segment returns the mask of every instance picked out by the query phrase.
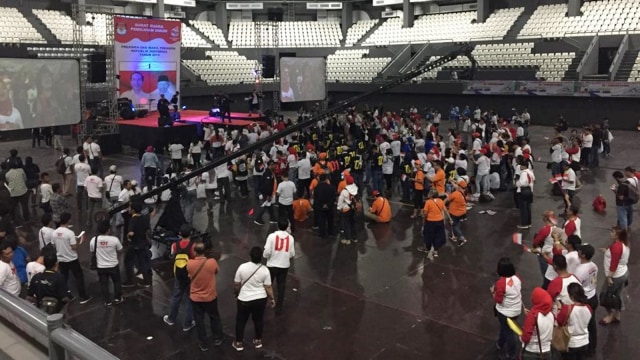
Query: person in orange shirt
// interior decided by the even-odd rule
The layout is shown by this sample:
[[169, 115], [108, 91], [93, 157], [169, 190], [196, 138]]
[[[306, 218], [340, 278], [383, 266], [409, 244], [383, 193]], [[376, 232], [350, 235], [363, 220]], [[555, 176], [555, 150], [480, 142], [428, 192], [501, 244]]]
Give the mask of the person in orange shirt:
[[302, 222], [306, 221], [308, 217], [308, 213], [313, 210], [311, 204], [309, 200], [305, 198], [299, 198], [293, 201], [293, 211], [294, 215], [293, 216], [295, 221]]
[[318, 181], [319, 176], [316, 176], [315, 173], [311, 173], [312, 180], [311, 181], [309, 187], [309, 191], [310, 197], [313, 197], [313, 193], [315, 189], [319, 183], [319, 179]]
[[317, 176], [319, 176], [325, 173], [331, 173], [332, 168], [331, 170], [328, 160], [327, 162], [327, 152], [323, 152], [318, 155], [318, 160], [315, 164], [313, 168], [313, 173]]
[[372, 194], [375, 198], [369, 209], [365, 214], [366, 217], [371, 220], [378, 223], [386, 223], [390, 222], [392, 216], [390, 204], [388, 200], [382, 196], [378, 190], [373, 190]]
[[453, 242], [457, 242], [458, 247], [464, 245], [467, 241], [460, 228], [461, 221], [466, 218], [466, 214], [467, 210], [466, 205], [465, 192], [467, 185], [466, 181], [461, 179], [456, 182], [455, 180], [450, 180], [454, 187], [454, 191], [449, 195], [445, 202], [448, 206], [448, 208], [452, 221], [452, 230], [453, 234], [451, 238]]
[[426, 176], [428, 180], [432, 183], [432, 186], [437, 190], [438, 196], [442, 198], [446, 198], [445, 185], [446, 179], [446, 175], [443, 169], [443, 164], [439, 159], [431, 161], [433, 167], [435, 171], [435, 175], [432, 177]]
[[420, 160], [414, 160], [414, 176], [408, 179], [414, 183], [414, 209], [413, 213], [411, 217], [413, 219], [417, 218], [419, 212], [423, 205], [423, 197], [425, 176], [422, 168], [422, 164]]
[[337, 194], [340, 194], [343, 189], [346, 188], [347, 184], [346, 181], [346, 177], [351, 175], [349, 171], [350, 170], [344, 170], [342, 174], [342, 180], [338, 185], [337, 190]]
[[431, 190], [429, 198], [425, 202], [424, 207], [422, 210], [422, 216], [424, 217], [423, 236], [424, 245], [418, 246], [417, 250], [423, 252], [430, 254], [434, 257], [438, 257], [438, 249], [444, 245], [446, 241], [444, 222], [445, 217], [450, 218], [448, 211], [444, 202], [438, 195], [437, 190]]

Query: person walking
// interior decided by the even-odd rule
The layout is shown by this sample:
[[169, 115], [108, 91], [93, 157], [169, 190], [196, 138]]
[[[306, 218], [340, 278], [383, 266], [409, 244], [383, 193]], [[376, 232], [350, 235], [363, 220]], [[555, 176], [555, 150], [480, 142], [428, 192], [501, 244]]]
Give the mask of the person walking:
[[461, 222], [466, 218], [467, 208], [465, 196], [465, 192], [467, 185], [465, 180], [460, 179], [459, 181], [450, 180], [454, 187], [454, 191], [449, 194], [445, 202], [452, 219], [452, 231], [453, 233], [451, 239], [459, 246], [465, 245], [467, 241], [461, 229]]
[[250, 251], [250, 261], [240, 265], [237, 270], [234, 279], [234, 293], [237, 294], [237, 312], [236, 317], [235, 340], [232, 344], [233, 348], [239, 351], [244, 351], [244, 346], [243, 342], [246, 323], [251, 315], [254, 326], [255, 335], [252, 342], [255, 348], [259, 349], [263, 347], [262, 338], [263, 338], [264, 316], [267, 300], [272, 308], [276, 306], [269, 269], [261, 264], [262, 258], [262, 250], [258, 247], [253, 247]]
[[425, 202], [424, 207], [422, 210], [422, 215], [424, 219], [423, 232], [423, 245], [418, 246], [417, 251], [424, 252], [434, 257], [438, 257], [438, 249], [446, 243], [446, 237], [444, 223], [445, 215], [448, 219], [450, 217], [448, 211], [443, 200], [439, 198], [437, 191], [435, 188], [431, 190], [429, 198]]
[[52, 211], [51, 213], [53, 222], [58, 226], [61, 218], [61, 214], [66, 212], [70, 212], [70, 207], [66, 199], [62, 193], [62, 186], [58, 183], [52, 184], [52, 189], [53, 193], [51, 197], [50, 203]]
[[[110, 225], [108, 221], [102, 221], [97, 226], [98, 234], [90, 242], [90, 252], [95, 253], [97, 269], [101, 292], [103, 297], [105, 306], [109, 308], [115, 305], [121, 304], [124, 300], [121, 289], [121, 279], [118, 258], [118, 254], [123, 248], [120, 240], [116, 237], [110, 235]], [[109, 280], [113, 282], [114, 295], [112, 298], [109, 291]]]
[[101, 178], [94, 174], [92, 174], [85, 179], [84, 186], [88, 198], [89, 204], [88, 212], [86, 220], [86, 224], [90, 229], [93, 225], [93, 220], [95, 208], [101, 209], [103, 200], [103, 182]]
[[272, 206], [276, 192], [277, 187], [274, 172], [275, 162], [269, 159], [267, 168], [262, 175], [260, 185], [258, 190], [260, 207], [253, 222], [258, 225], [264, 225], [262, 218], [265, 211], [269, 211], [270, 221], [272, 223], [276, 223], [276, 218]]
[[526, 317], [522, 329], [522, 334], [520, 338], [523, 344], [522, 355], [522, 360], [552, 360], [551, 345], [554, 323], [554, 316], [552, 312], [553, 301], [550, 295], [543, 288], [535, 287], [531, 296], [532, 308], [525, 311]]
[[76, 197], [78, 212], [82, 213], [84, 209], [88, 208], [87, 199], [87, 194], [85, 188], [85, 181], [87, 177], [91, 174], [91, 169], [90, 165], [86, 163], [86, 159], [84, 154], [79, 154], [77, 161], [73, 166], [73, 171], [76, 175]]
[[[180, 228], [180, 233], [181, 239], [171, 245], [171, 254], [174, 258], [174, 274], [175, 278], [173, 292], [169, 308], [169, 313], [163, 317], [163, 321], [169, 326], [173, 326], [176, 321], [183, 295], [188, 294], [190, 287], [190, 282], [187, 270], [188, 261], [195, 258], [194, 246], [195, 242], [191, 239], [192, 227], [187, 224], [183, 224]], [[188, 298], [185, 305], [185, 313], [183, 325], [183, 332], [189, 332], [195, 325], [192, 303]]]
[[69, 227], [69, 223], [71, 219], [71, 214], [67, 212], [60, 215], [60, 225], [53, 233], [52, 238], [57, 254], [58, 264], [60, 271], [64, 277], [67, 284], [69, 280], [69, 271], [74, 276], [80, 299], [80, 304], [86, 304], [93, 298], [87, 295], [85, 288], [83, 271], [79, 263], [77, 249], [82, 243], [84, 238], [77, 239], [75, 234]]
[[183, 157], [182, 150], [185, 148], [177, 137], [168, 148], [168, 150], [171, 154], [171, 166], [174, 172], [178, 173], [182, 171], [183, 167], [182, 160], [183, 162]]
[[263, 257], [267, 260], [267, 264], [271, 277], [271, 282], [277, 284], [277, 299], [274, 313], [279, 314], [282, 312], [285, 294], [286, 281], [291, 259], [295, 257], [295, 248], [294, 237], [286, 231], [288, 226], [287, 221], [278, 221], [278, 230], [270, 234], [267, 238], [264, 248]]
[[529, 169], [529, 162], [525, 159], [521, 159], [518, 164], [520, 168], [520, 174], [518, 179], [516, 182], [516, 196], [520, 213], [520, 223], [517, 227], [520, 229], [526, 229], [530, 228], [532, 224], [531, 213], [531, 205], [533, 201], [533, 188], [535, 180], [535, 175], [533, 174], [533, 170]]
[[630, 188], [636, 186], [630, 182], [621, 171], [616, 171], [612, 174], [617, 184], [612, 185], [611, 189], [614, 193], [615, 197], [617, 220], [617, 226], [628, 231], [629, 231], [633, 221], [633, 202], [630, 196], [630, 192], [635, 190]]
[[119, 195], [122, 190], [124, 181], [122, 177], [116, 173], [118, 169], [116, 165], [111, 165], [109, 168], [109, 174], [103, 180], [104, 188], [107, 201], [111, 204], [116, 204], [118, 200]]
[[161, 170], [161, 164], [152, 146], [148, 146], [145, 151], [140, 161], [141, 171], [143, 175], [144, 182], [145, 186], [149, 189], [153, 188], [156, 182], [156, 177], [160, 168]]
[[293, 214], [293, 205], [294, 197], [296, 193], [296, 186], [293, 181], [289, 180], [289, 175], [286, 173], [282, 173], [282, 181], [278, 185], [276, 191], [278, 198], [278, 209], [279, 221], [289, 222], [290, 230], [293, 231], [295, 230], [295, 226]]
[[522, 310], [522, 299], [521, 290], [522, 284], [520, 279], [516, 274], [515, 267], [509, 258], [504, 257], [499, 260], [497, 267], [497, 273], [500, 277], [490, 289], [495, 305], [495, 314], [498, 319], [500, 330], [499, 336], [496, 347], [500, 353], [504, 348], [508, 359], [516, 359], [516, 334], [508, 327], [507, 318], [516, 321]]
[[64, 148], [61, 158], [64, 163], [65, 169], [63, 176], [62, 190], [63, 196], [72, 196], [71, 191], [72, 186], [71, 184], [73, 177], [73, 159], [70, 155], [70, 151], [68, 148]]
[[202, 242], [192, 246], [195, 253], [194, 259], [190, 259], [187, 264], [187, 270], [190, 281], [190, 298], [192, 302], [196, 330], [198, 337], [200, 350], [204, 352], [209, 350], [205, 324], [205, 315], [209, 318], [211, 330], [213, 335], [214, 346], [220, 346], [223, 342], [224, 336], [220, 316], [218, 310], [218, 303], [216, 285], [216, 278], [219, 268], [216, 259], [205, 257], [205, 246]]
[[135, 286], [134, 282], [134, 265], [143, 276], [143, 282], [139, 285], [144, 288], [151, 287], [152, 273], [150, 261], [151, 257], [150, 249], [150, 243], [147, 237], [147, 233], [150, 229], [149, 215], [142, 215], [143, 203], [139, 201], [132, 201], [130, 205], [130, 216], [127, 237], [129, 241], [129, 245], [124, 257], [124, 261], [126, 277], [125, 282], [121, 285], [124, 287], [131, 287]]
[[413, 167], [414, 175], [408, 179], [413, 182], [414, 186], [414, 210], [411, 216], [412, 219], [417, 218], [418, 215], [423, 206], [423, 202], [425, 185], [425, 175], [423, 171], [422, 164], [421, 160], [414, 160]]
[[21, 162], [14, 161], [9, 163], [9, 169], [5, 175], [5, 183], [11, 195], [11, 202], [15, 212], [11, 215], [15, 220], [15, 214], [19, 205], [22, 210], [22, 219], [25, 223], [30, 221], [29, 200], [29, 193], [27, 185], [27, 178], [25, 172], [23, 171]]
[[[600, 324], [605, 325], [613, 323], [619, 323], [621, 319], [620, 314], [622, 307], [622, 300], [621, 293], [627, 282], [629, 277], [628, 265], [630, 253], [628, 234], [626, 230], [617, 227], [611, 230], [611, 245], [605, 249], [601, 249], [604, 253], [604, 270], [606, 279], [601, 290], [601, 305], [607, 310], [607, 315], [600, 320]], [[607, 299], [618, 299], [614, 301], [603, 301], [603, 298]]]
[[88, 136], [83, 144], [83, 149], [85, 157], [86, 157], [91, 168], [91, 173], [98, 175], [101, 178], [103, 178], [102, 155], [100, 146], [93, 140], [91, 136]]

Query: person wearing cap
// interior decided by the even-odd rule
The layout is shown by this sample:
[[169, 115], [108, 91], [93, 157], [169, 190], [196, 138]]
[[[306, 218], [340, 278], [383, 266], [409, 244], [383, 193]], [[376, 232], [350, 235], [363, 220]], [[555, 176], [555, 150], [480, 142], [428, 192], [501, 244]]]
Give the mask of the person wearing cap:
[[333, 208], [336, 198], [336, 194], [333, 187], [330, 183], [328, 174], [322, 174], [315, 189], [311, 192], [313, 197], [314, 219], [314, 224], [313, 228], [318, 229], [320, 237], [324, 238], [328, 235], [333, 235], [334, 231], [334, 212]]
[[[169, 313], [163, 316], [163, 320], [168, 326], [173, 326], [176, 322], [180, 306], [183, 296], [189, 294], [190, 282], [188, 275], [185, 268], [180, 268], [174, 265], [174, 273], [175, 279], [173, 291], [169, 307]], [[171, 244], [171, 254], [173, 259], [178, 254], [187, 254], [189, 259], [195, 259], [195, 252], [193, 248], [195, 243], [191, 238], [192, 232], [192, 227], [188, 224], [183, 224], [179, 230], [180, 240]], [[185, 305], [185, 314], [183, 324], [183, 331], [190, 331], [195, 325], [193, 310], [191, 302], [188, 298]]]
[[262, 221], [262, 217], [265, 211], [269, 211], [270, 223], [276, 223], [276, 217], [272, 207], [272, 203], [275, 199], [277, 184], [274, 173], [275, 163], [273, 160], [269, 160], [266, 168], [261, 178], [259, 189], [259, 199], [260, 207], [253, 222], [258, 225], [262, 225], [266, 224]]
[[562, 178], [562, 183], [563, 199], [565, 206], [565, 210], [570, 207], [573, 201], [575, 195], [576, 187], [576, 174], [568, 162], [564, 161], [561, 163], [563, 171]]
[[423, 171], [422, 162], [419, 160], [413, 160], [413, 176], [408, 179], [414, 183], [414, 209], [413, 213], [411, 217], [413, 219], [417, 217], [423, 205], [424, 192], [425, 186], [426, 177]]
[[141, 161], [141, 170], [145, 184], [148, 188], [152, 188], [155, 184], [158, 171], [161, 167], [160, 161], [154, 151], [153, 146], [147, 146], [145, 152], [142, 156]]
[[150, 99], [158, 99], [164, 96], [164, 98], [168, 99], [172, 98], [175, 92], [175, 87], [166, 74], [162, 74], [158, 76], [157, 83], [157, 88], [149, 94]]
[[318, 156], [318, 160], [315, 164], [313, 168], [313, 172], [318, 176], [325, 173], [329, 175], [332, 171], [328, 162], [327, 157], [327, 153], [325, 152], [321, 152]]
[[347, 185], [338, 197], [337, 205], [337, 209], [341, 216], [342, 221], [343, 237], [341, 241], [342, 244], [348, 245], [352, 243], [357, 243], [356, 230], [356, 221], [355, 217], [357, 201], [355, 197], [358, 193], [358, 189], [354, 182], [353, 176], [346, 176], [345, 178]]
[[461, 179], [457, 181], [451, 179], [450, 182], [454, 187], [454, 191], [450, 193], [445, 201], [452, 219], [452, 230], [453, 234], [451, 238], [459, 246], [464, 245], [467, 241], [460, 227], [461, 221], [465, 219], [467, 211], [466, 205], [465, 192], [467, 186], [467, 182]]
[[118, 197], [122, 189], [123, 181], [123, 177], [117, 174], [117, 166], [112, 164], [109, 168], [109, 172], [110, 174], [105, 177], [103, 181], [104, 187], [105, 192], [106, 190], [106, 197], [108, 201], [112, 204], [114, 204], [118, 201]]
[[373, 190], [372, 194], [375, 198], [369, 209], [364, 214], [366, 218], [375, 222], [380, 223], [386, 223], [390, 222], [392, 216], [390, 204], [388, 200], [382, 196], [378, 190]]

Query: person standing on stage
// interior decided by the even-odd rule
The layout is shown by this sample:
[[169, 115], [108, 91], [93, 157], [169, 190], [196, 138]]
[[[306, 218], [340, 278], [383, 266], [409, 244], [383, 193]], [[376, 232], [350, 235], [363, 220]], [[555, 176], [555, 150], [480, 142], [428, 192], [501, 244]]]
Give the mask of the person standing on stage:
[[172, 105], [174, 112], [174, 117], [179, 111], [180, 94], [179, 91], [176, 91], [172, 97], [170, 101], [170, 102]]
[[221, 93], [217, 96], [219, 96], [219, 103], [220, 117], [222, 122], [224, 123], [226, 117], [228, 116], [229, 122], [230, 124], [231, 122], [230, 103], [233, 101], [227, 96]]
[[165, 98], [164, 94], [160, 94], [160, 98], [157, 103], [157, 110], [159, 113], [160, 117], [170, 117], [170, 113], [169, 108], [170, 102]]

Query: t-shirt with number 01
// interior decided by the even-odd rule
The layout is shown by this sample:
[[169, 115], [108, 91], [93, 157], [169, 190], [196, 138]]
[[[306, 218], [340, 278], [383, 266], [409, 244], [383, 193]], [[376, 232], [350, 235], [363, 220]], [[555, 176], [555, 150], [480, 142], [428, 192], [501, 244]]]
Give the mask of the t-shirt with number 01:
[[278, 230], [270, 234], [267, 238], [264, 249], [263, 257], [267, 259], [267, 267], [286, 268], [290, 268], [290, 259], [295, 257], [294, 237], [287, 232]]
[[271, 280], [270, 273], [267, 267], [252, 262], [248, 262], [240, 265], [237, 270], [234, 279], [235, 283], [243, 284], [238, 295], [238, 300], [243, 301], [251, 301], [266, 298], [267, 296], [265, 286], [271, 286]]

